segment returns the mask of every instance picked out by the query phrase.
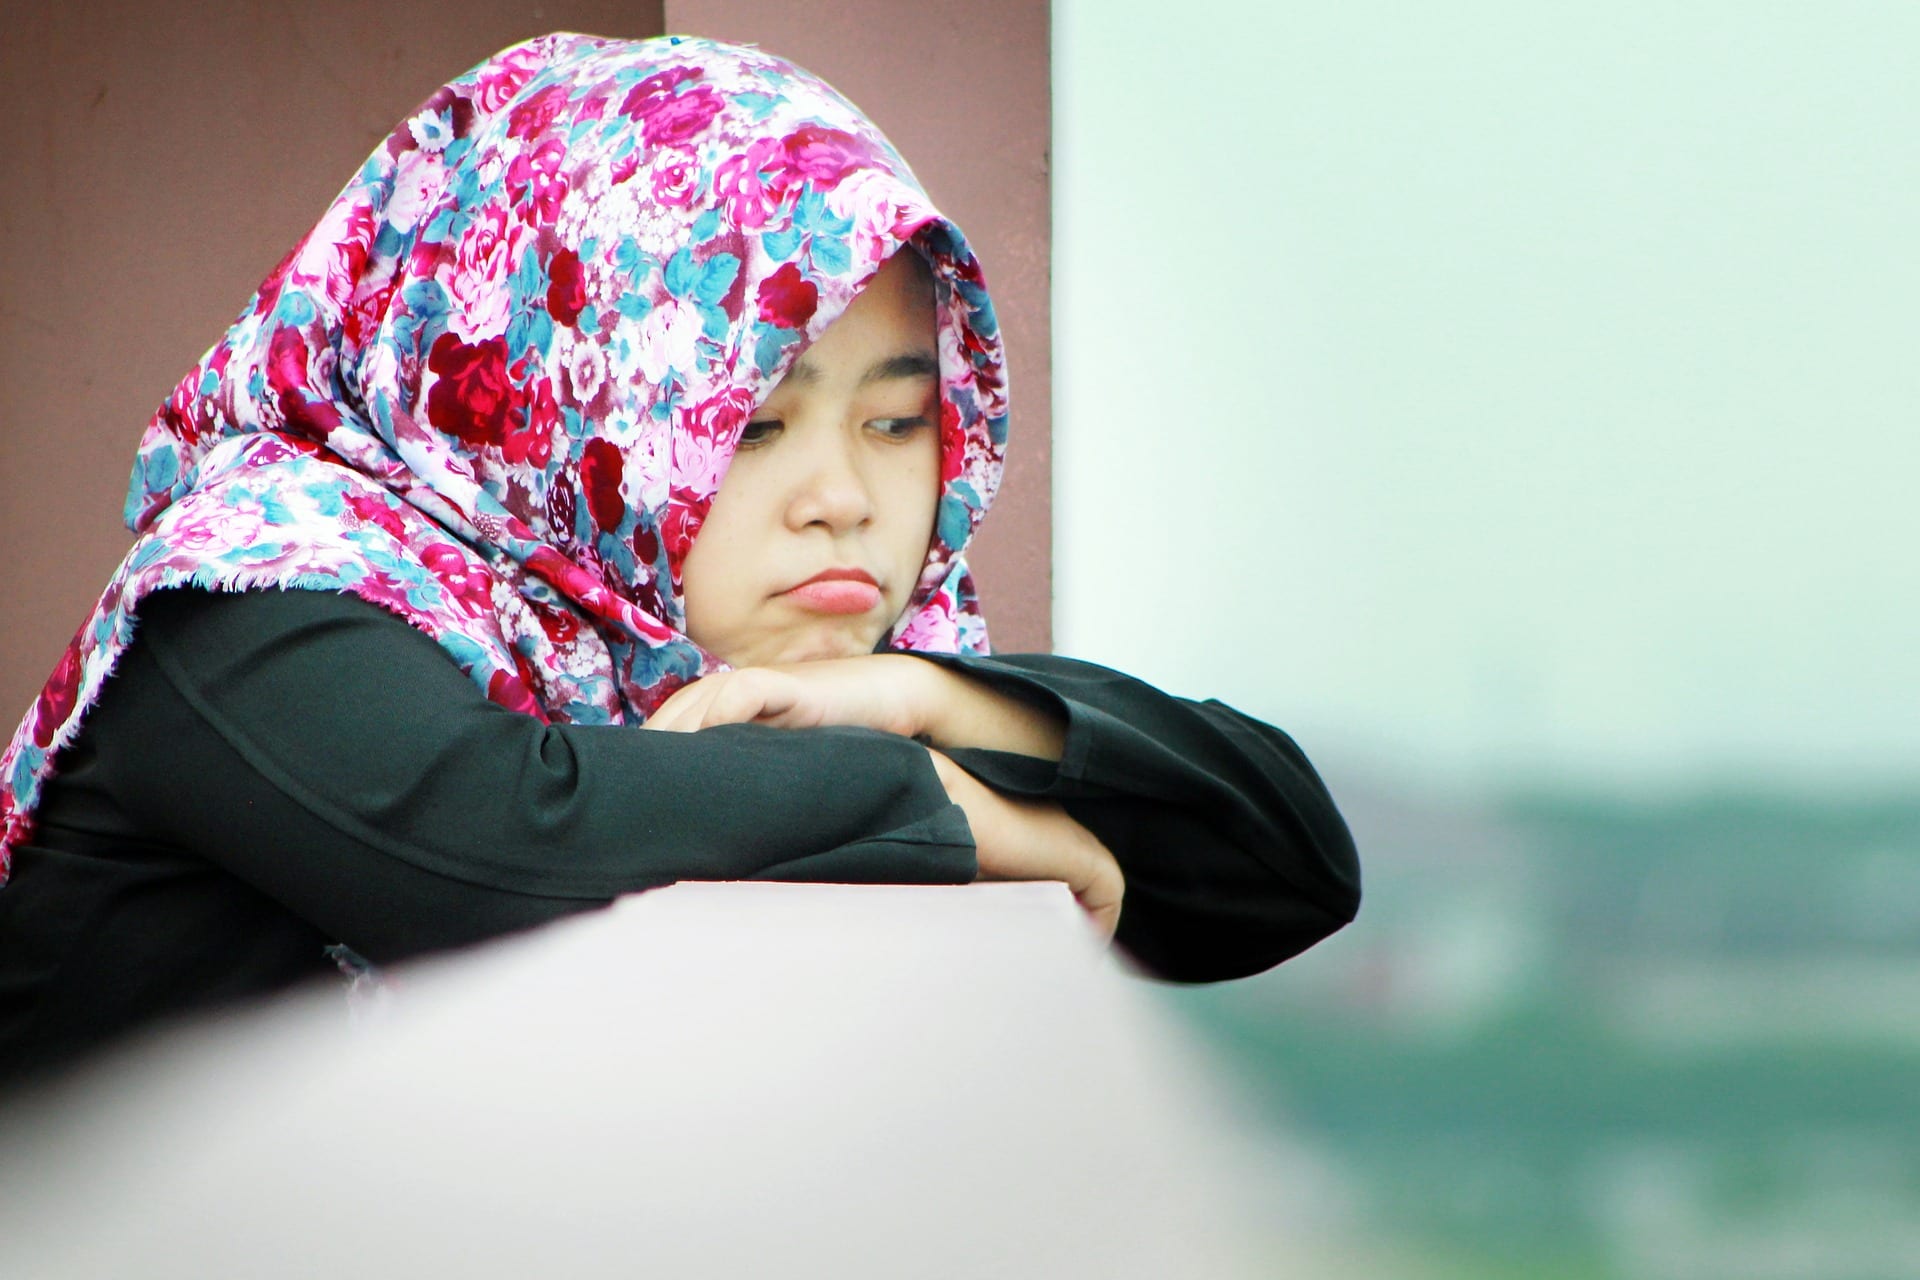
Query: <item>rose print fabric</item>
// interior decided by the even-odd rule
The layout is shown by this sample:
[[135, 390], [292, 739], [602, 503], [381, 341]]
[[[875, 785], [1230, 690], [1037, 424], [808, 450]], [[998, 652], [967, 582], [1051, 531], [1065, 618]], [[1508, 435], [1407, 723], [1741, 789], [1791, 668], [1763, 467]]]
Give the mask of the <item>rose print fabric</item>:
[[125, 517], [138, 538], [0, 758], [0, 880], [14, 846], [27, 838], [38, 794], [133, 634], [140, 599], [165, 587], [344, 590], [391, 610], [436, 640], [495, 703], [551, 721], [636, 725], [678, 687], [723, 665], [685, 637], [680, 570], [752, 409], [892, 253], [911, 244], [934, 269], [942, 389], [943, 489], [928, 558], [911, 603], [886, 642], [897, 649], [983, 654], [988, 642], [962, 552], [998, 485], [1007, 420], [1002, 347], [978, 266], [959, 231], [933, 209], [903, 160], [855, 107], [805, 71], [757, 50], [677, 37], [633, 42], [554, 34], [508, 49], [441, 89], [387, 139], [148, 424], [130, 480]]

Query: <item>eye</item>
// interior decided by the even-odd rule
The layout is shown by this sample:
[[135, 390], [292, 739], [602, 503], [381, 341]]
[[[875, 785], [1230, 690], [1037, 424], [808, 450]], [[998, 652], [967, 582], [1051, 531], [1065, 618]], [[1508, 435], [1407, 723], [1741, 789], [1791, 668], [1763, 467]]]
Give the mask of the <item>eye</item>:
[[876, 419], [868, 422], [868, 428], [889, 441], [903, 442], [909, 439], [919, 431], [933, 425], [930, 419], [924, 416]]
[[785, 425], [778, 419], [751, 420], [744, 429], [737, 448], [746, 449], [767, 443], [776, 437]]

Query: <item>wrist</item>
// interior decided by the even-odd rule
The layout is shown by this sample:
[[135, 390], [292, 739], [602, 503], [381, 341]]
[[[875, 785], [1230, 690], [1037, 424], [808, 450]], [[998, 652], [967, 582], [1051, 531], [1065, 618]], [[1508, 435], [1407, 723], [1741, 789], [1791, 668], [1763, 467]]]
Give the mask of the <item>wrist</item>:
[[963, 744], [956, 741], [953, 711], [954, 699], [965, 691], [956, 687], [955, 682], [960, 679], [937, 664], [923, 659], [901, 655], [898, 661], [911, 664], [913, 669], [909, 681], [910, 695], [905, 699], [908, 721], [907, 736], [913, 737], [931, 748], [945, 748]]
[[926, 749], [937, 776], [950, 801], [954, 803], [960, 803], [956, 792], [960, 785], [958, 778], [965, 776], [964, 771], [949, 758], [936, 749], [930, 747]]
[[984, 748], [1029, 756], [1057, 763], [1063, 757], [1067, 722], [1054, 708], [1003, 691], [988, 682], [943, 664], [902, 655], [903, 660], [915, 662], [923, 670], [915, 682], [916, 694], [911, 700], [914, 728], [911, 734], [930, 746], [943, 749]]

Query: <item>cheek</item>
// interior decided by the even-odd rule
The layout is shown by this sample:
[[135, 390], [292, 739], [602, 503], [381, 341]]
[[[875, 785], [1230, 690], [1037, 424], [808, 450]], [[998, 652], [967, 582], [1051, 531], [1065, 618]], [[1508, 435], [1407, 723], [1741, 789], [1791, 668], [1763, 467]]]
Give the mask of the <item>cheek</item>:
[[747, 624], [769, 581], [769, 551], [777, 541], [782, 509], [778, 458], [770, 448], [736, 454], [685, 558], [682, 575], [682, 600], [689, 637], [717, 653]]
[[903, 461], [900, 480], [896, 489], [899, 496], [899, 554], [902, 562], [909, 562], [916, 577], [933, 537], [941, 488], [939, 440], [933, 433], [927, 433], [925, 447], [915, 447]]
[[931, 532], [933, 513], [937, 505], [941, 489], [941, 458], [939, 437], [934, 432], [923, 432], [921, 437], [907, 453], [902, 466], [904, 477], [900, 489], [905, 496], [903, 503], [924, 517], [924, 523]]
[[697, 539], [694, 548], [687, 554], [682, 573], [681, 594], [686, 634], [696, 642], [711, 649], [713, 598], [706, 586], [711, 582], [715, 583], [724, 580], [712, 574], [708, 558], [702, 552], [702, 540]]
[[726, 624], [730, 611], [731, 587], [743, 579], [740, 548], [742, 543], [728, 508], [716, 499], [687, 553], [682, 567], [681, 596], [688, 634], [697, 642], [711, 648], [712, 632]]
[[731, 564], [742, 554], [741, 549], [763, 539], [769, 500], [766, 491], [764, 468], [754, 465], [757, 459], [736, 458], [726, 478], [711, 500], [686, 559], [686, 572], [690, 580], [699, 565], [708, 569], [701, 575], [710, 578], [723, 575], [727, 571], [717, 567], [716, 562], [725, 561]]

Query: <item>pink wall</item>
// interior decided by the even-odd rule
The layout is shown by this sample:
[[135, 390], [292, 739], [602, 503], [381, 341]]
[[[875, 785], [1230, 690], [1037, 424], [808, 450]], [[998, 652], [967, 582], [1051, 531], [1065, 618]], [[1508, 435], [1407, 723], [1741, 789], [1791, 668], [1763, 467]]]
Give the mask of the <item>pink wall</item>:
[[[368, 0], [290, 7], [268, 0], [158, 5], [139, 0], [69, 0], [9, 10], [0, 51], [0, 331], [0, 719], [9, 733], [130, 541], [118, 517], [134, 443], [147, 417], [384, 134], [440, 82], [500, 48], [548, 29], [643, 37], [671, 27], [758, 41], [817, 70], [868, 108], [913, 159], [931, 191], [979, 243], [995, 284], [1016, 360], [1016, 467], [979, 559], [1000, 648], [1045, 648], [1050, 590], [1046, 511], [1046, 14], [1043, 0], [974, 6], [965, 25], [950, 17], [918, 23], [910, 46], [829, 34], [859, 28], [858, 15], [896, 9], [867, 0], [785, 6], [760, 3], [670, 5], [622, 0], [465, 0], [457, 5]], [[972, 83], [938, 51], [983, 44], [986, 80]], [[940, 114], [980, 123], [930, 131], [925, 99], [968, 104]]]

